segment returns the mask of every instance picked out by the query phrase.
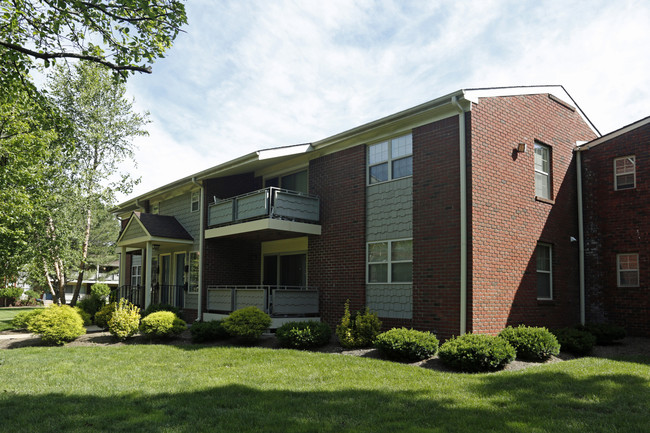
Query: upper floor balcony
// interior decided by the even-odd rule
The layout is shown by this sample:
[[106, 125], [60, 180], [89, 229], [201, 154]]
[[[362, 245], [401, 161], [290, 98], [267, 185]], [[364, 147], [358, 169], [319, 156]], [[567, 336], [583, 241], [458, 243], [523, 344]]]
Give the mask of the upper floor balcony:
[[276, 230], [307, 234], [320, 234], [321, 230], [319, 213], [320, 205], [319, 197], [284, 189], [269, 187], [227, 199], [216, 199], [208, 208], [206, 238], [220, 237], [264, 230]]

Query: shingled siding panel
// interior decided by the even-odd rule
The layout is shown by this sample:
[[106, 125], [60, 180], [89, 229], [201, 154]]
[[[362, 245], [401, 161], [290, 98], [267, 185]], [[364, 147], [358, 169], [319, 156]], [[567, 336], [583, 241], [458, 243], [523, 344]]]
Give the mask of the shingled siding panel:
[[[650, 231], [650, 125], [647, 124], [595, 146], [587, 151], [582, 152], [584, 221], [585, 233], [586, 301], [587, 322], [608, 322], [623, 326], [629, 334], [650, 337]], [[640, 270], [638, 287], [618, 287], [616, 257], [620, 253], [638, 253]], [[636, 188], [615, 191], [614, 186], [614, 158], [634, 155], [636, 164]]]
[[454, 335], [459, 335], [460, 287], [460, 274], [459, 259], [460, 255], [459, 168], [459, 124], [458, 115], [413, 129], [413, 313], [412, 326], [418, 329], [432, 331], [441, 338], [448, 338]]
[[[525, 324], [535, 326], [559, 327], [573, 325], [579, 321], [578, 243], [570, 240], [578, 237], [575, 165], [573, 150], [577, 141], [594, 139], [595, 135], [577, 112], [543, 94], [536, 95], [484, 98], [472, 107], [471, 116], [471, 235], [471, 265], [470, 320], [467, 329], [477, 333], [497, 333], [507, 325]], [[537, 140], [551, 148], [551, 201], [535, 199], [534, 145]], [[553, 300], [537, 300], [536, 248], [539, 241], [552, 246], [552, 274]], [[526, 143], [526, 153], [516, 153], [517, 143]]]
[[322, 235], [309, 237], [308, 263], [308, 285], [319, 289], [319, 301], [322, 319], [332, 326], [336, 326], [340, 321], [346, 299], [350, 299], [352, 309], [359, 309], [366, 304], [365, 287], [365, 205], [366, 201], [365, 146], [361, 145], [311, 160], [309, 170], [310, 193], [320, 197]]
[[194, 244], [192, 247], [192, 251], [198, 251], [199, 247], [200, 233], [200, 211], [192, 212], [190, 211], [191, 199], [191, 193], [189, 192], [179, 196], [160, 202], [159, 214], [162, 215], [174, 216], [178, 221], [192, 237], [194, 240]]
[[[412, 228], [412, 177], [367, 186], [366, 238], [368, 242], [412, 238], [413, 233]], [[412, 285], [378, 284], [367, 284], [366, 289], [367, 306], [383, 318], [412, 319]]]

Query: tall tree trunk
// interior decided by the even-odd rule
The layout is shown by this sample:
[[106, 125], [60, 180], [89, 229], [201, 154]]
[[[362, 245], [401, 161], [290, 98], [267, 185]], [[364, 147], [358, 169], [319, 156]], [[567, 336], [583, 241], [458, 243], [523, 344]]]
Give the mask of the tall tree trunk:
[[53, 299], [53, 302], [60, 304], [59, 297], [52, 284], [52, 282], [50, 278], [46, 260], [43, 257], [43, 266], [44, 276]]
[[89, 242], [92, 219], [92, 212], [89, 206], [87, 210], [86, 219], [86, 224], [83, 243], [82, 246], [82, 256], [81, 261], [79, 267], [79, 271], [76, 285], [74, 291], [72, 299], [70, 303], [71, 306], [75, 306], [78, 299], [81, 287], [83, 280], [85, 270], [88, 251]]

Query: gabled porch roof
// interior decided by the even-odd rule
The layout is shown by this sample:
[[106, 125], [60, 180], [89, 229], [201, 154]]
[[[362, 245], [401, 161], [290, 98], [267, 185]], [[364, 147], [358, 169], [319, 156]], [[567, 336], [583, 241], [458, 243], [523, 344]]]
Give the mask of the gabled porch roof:
[[186, 244], [192, 245], [195, 242], [193, 238], [178, 221], [175, 217], [153, 214], [134, 212], [125, 227], [121, 232], [117, 241], [117, 247], [121, 247], [144, 248], [147, 242]]

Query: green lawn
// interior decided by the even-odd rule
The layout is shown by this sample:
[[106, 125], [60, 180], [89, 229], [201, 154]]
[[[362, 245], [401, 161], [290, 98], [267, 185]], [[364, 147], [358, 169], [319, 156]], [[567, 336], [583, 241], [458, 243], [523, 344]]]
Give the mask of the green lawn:
[[11, 329], [11, 322], [14, 316], [21, 312], [26, 311], [32, 310], [36, 308], [42, 308], [40, 307], [13, 307], [9, 308], [0, 308], [0, 331]]
[[252, 348], [199, 347], [195, 346], [126, 345], [110, 347], [35, 347], [0, 351], [0, 406], [2, 410], [1, 431], [13, 432], [110, 431], [141, 432], [482, 432], [646, 432], [650, 421], [650, 358], [642, 357], [613, 360], [590, 358], [537, 366], [522, 371], [475, 375], [446, 373], [372, 359], [331, 354]]

